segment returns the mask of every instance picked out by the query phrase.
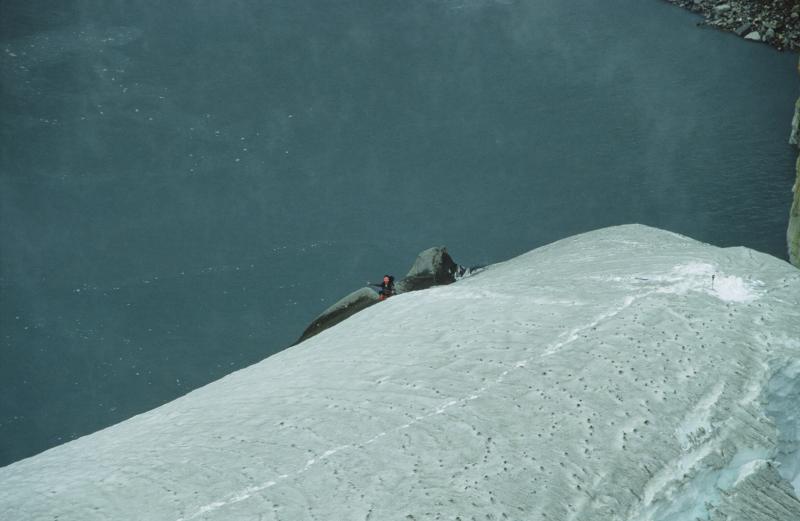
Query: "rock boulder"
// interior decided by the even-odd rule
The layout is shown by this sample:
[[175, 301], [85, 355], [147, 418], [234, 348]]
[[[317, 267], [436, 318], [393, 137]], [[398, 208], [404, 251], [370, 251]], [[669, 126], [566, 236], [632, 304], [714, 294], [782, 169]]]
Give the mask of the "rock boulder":
[[[445, 247], [433, 247], [420, 253], [406, 276], [395, 284], [396, 292], [401, 293], [425, 289], [433, 286], [449, 284], [465, 273], [466, 269], [455, 263], [448, 253]], [[380, 301], [376, 291], [365, 287], [353, 292], [336, 302], [316, 318], [312, 322], [304, 331], [296, 343], [299, 343], [333, 326], [364, 309]]]

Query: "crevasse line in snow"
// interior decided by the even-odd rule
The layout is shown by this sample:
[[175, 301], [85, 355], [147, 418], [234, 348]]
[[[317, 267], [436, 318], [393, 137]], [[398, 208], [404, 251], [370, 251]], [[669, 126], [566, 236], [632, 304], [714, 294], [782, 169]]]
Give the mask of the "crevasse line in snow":
[[[778, 364], [780, 369], [772, 371], [766, 363], [762, 370], [751, 378], [750, 389], [760, 391], [746, 393], [730, 416], [718, 425], [714, 425], [711, 415], [723, 398], [724, 386], [717, 384], [688, 414], [675, 432], [685, 453], [669, 463], [646, 484], [642, 503], [628, 519], [655, 521], [676, 521], [713, 518], [768, 499], [776, 504], [775, 511], [790, 513], [799, 510], [800, 480], [800, 416], [794, 405], [800, 402], [800, 361]], [[781, 483], [781, 478], [794, 486], [794, 498]], [[749, 498], [740, 504], [739, 496]], [[742, 512], [746, 516], [762, 514]]]
[[654, 293], [649, 292], [642, 295], [626, 297], [621, 305], [609, 312], [601, 314], [595, 318], [589, 323], [569, 331], [568, 336], [565, 340], [554, 343], [546, 348], [542, 356], [546, 356], [551, 355], [559, 351], [565, 346], [573, 342], [579, 338], [581, 333], [597, 326], [604, 321], [614, 317], [632, 305], [635, 301]]

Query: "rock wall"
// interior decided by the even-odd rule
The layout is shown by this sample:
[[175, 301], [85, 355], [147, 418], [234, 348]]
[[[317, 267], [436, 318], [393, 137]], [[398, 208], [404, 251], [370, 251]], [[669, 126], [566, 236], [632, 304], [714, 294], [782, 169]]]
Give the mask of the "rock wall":
[[[793, 187], [794, 198], [790, 212], [789, 225], [787, 231], [787, 238], [790, 260], [793, 265], [800, 267], [800, 154], [796, 164], [796, 180]], [[795, 105], [795, 114], [792, 123], [792, 130], [790, 138], [790, 143], [800, 147], [800, 97]], [[798, 64], [798, 71], [800, 74], [800, 61]]]

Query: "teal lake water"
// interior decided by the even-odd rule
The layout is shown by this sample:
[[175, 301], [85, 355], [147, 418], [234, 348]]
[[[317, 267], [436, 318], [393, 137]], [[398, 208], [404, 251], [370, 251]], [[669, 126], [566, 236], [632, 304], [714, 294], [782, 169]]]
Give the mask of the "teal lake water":
[[402, 276], [421, 249], [444, 244], [459, 263], [470, 265], [500, 261], [563, 237], [609, 225], [638, 222], [670, 230], [721, 246], [742, 245], [785, 258], [785, 238], [796, 154], [786, 141], [798, 86], [795, 56], [696, 25], [698, 17], [660, 1], [433, 0], [338, 2], [176, 0], [154, 7], [118, 2], [12, 2], [4, 4], [0, 28], [0, 466], [138, 414], [276, 352], [293, 342], [313, 317], [344, 294], [387, 272]]

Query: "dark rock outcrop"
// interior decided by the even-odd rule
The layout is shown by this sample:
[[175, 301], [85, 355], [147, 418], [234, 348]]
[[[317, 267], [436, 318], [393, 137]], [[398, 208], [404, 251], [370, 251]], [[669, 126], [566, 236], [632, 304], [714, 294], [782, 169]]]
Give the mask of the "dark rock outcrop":
[[314, 320], [304, 331], [296, 343], [299, 343], [335, 325], [356, 313], [378, 302], [379, 298], [377, 293], [371, 289], [365, 287], [351, 293], [338, 301], [327, 309]]
[[396, 284], [396, 291], [400, 293], [424, 289], [434, 286], [448, 284], [455, 281], [465, 270], [454, 262], [444, 247], [434, 247], [420, 253], [406, 276]]
[[[455, 263], [444, 247], [434, 247], [420, 253], [406, 276], [395, 284], [396, 292], [401, 293], [425, 289], [433, 286], [450, 284], [466, 273], [466, 269]], [[380, 301], [377, 292], [369, 288], [362, 288], [351, 293], [338, 301], [323, 312], [306, 328], [296, 343], [299, 343], [333, 326], [364, 309]]]

